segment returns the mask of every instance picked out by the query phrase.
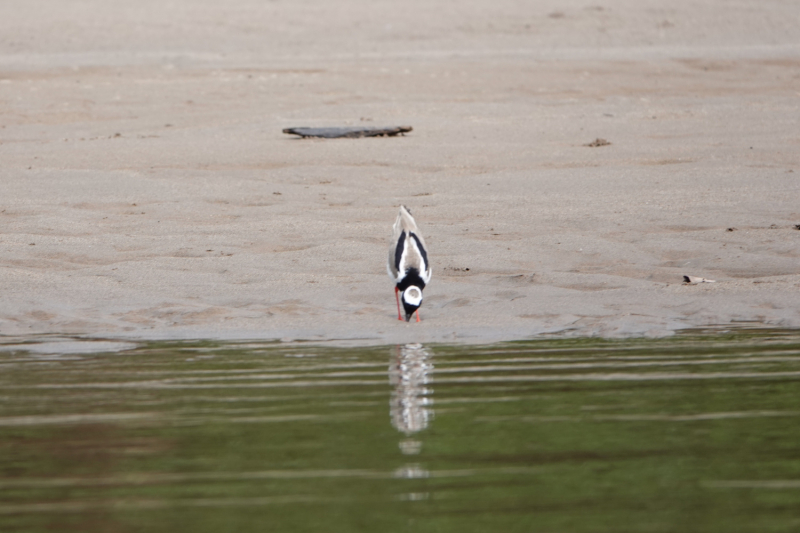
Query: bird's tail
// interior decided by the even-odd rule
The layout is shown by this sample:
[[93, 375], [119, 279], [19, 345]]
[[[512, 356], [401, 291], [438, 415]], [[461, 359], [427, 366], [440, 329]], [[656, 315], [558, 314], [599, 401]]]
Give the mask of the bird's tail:
[[411, 214], [410, 210], [405, 205], [401, 205], [395, 225], [396, 232], [404, 231], [413, 232], [418, 232], [417, 226], [415, 220]]

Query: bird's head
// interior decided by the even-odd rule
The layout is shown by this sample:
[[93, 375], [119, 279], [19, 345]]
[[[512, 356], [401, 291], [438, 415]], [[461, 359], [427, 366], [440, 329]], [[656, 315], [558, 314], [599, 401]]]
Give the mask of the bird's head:
[[406, 316], [406, 321], [408, 322], [415, 311], [420, 307], [423, 298], [422, 291], [419, 287], [414, 286], [410, 286], [402, 293], [402, 301]]

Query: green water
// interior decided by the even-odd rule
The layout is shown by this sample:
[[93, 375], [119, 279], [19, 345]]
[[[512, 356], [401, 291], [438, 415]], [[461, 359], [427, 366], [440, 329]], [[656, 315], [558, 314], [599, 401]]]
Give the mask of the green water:
[[403, 346], [360, 348], [338, 348], [258, 342], [236, 343], [188, 342], [142, 344], [121, 353], [76, 353], [75, 347], [59, 352], [59, 344], [6, 346], [0, 353], [0, 530], [4, 532], [329, 532], [333, 531], [420, 532], [743, 532], [800, 531], [800, 332], [748, 331], [682, 336], [666, 340], [548, 340], [480, 346]]

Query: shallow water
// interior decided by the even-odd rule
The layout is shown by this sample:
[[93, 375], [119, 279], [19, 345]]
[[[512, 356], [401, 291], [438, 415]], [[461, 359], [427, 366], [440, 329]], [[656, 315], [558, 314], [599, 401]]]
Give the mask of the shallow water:
[[681, 531], [800, 531], [800, 333], [759, 330], [682, 336], [666, 340], [547, 340], [480, 346], [413, 345], [365, 348], [337, 348], [261, 342], [75, 343], [61, 338], [3, 347], [0, 358], [0, 531], [160, 532], [335, 531], [544, 531]]

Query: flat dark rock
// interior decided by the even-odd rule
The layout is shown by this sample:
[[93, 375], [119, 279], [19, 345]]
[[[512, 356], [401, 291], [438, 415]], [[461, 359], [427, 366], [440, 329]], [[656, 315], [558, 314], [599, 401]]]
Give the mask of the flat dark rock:
[[383, 136], [394, 136], [403, 134], [412, 131], [412, 127], [408, 126], [396, 126], [394, 127], [326, 127], [320, 128], [304, 127], [288, 128], [281, 130], [286, 134], [291, 134], [298, 135], [304, 138], [309, 137], [332, 138], [353, 138]]

